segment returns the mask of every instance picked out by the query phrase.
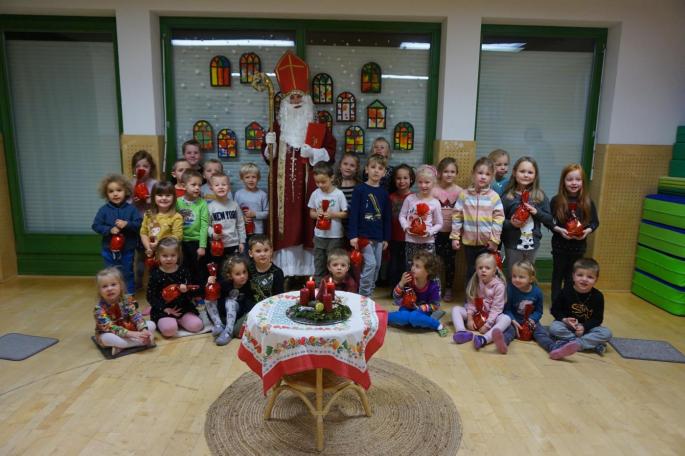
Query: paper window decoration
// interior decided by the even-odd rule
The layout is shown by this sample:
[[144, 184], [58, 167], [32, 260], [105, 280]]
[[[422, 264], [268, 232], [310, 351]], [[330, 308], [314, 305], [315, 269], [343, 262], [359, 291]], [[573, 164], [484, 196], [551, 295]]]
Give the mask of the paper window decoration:
[[413, 150], [414, 134], [414, 129], [411, 123], [407, 122], [399, 122], [394, 129], [394, 134], [393, 149], [398, 150]]
[[213, 57], [210, 63], [210, 83], [212, 87], [230, 87], [231, 83], [231, 67], [229, 59], [224, 56], [218, 55]]
[[283, 98], [283, 95], [281, 91], [278, 92], [274, 94], [274, 115], [275, 115], [277, 119], [280, 111], [281, 102]]
[[386, 129], [386, 113], [387, 107], [383, 103], [378, 100], [376, 100], [367, 107], [367, 129]]
[[228, 129], [223, 129], [218, 132], [217, 137], [217, 145], [218, 157], [222, 159], [233, 158], [237, 158], [237, 141], [236, 134], [232, 130]]
[[364, 154], [364, 131], [361, 127], [357, 126], [350, 126], [345, 132], [345, 139], [344, 152], [353, 152], [359, 154]]
[[208, 151], [213, 149], [213, 130], [211, 125], [208, 121], [202, 120], [198, 120], [193, 126], [193, 138], [200, 143], [200, 148], [204, 151]]
[[328, 104], [333, 103], [333, 81], [330, 75], [323, 73], [319, 73], [312, 78], [312, 99], [315, 104]]
[[253, 121], [246, 127], [245, 132], [245, 149], [249, 151], [253, 151], [261, 152], [262, 145], [264, 140], [265, 133], [263, 128], [257, 121]]
[[343, 92], [338, 95], [336, 102], [336, 121], [341, 122], [356, 122], [356, 98], [352, 93], [348, 92]]
[[251, 84], [255, 73], [261, 72], [261, 59], [257, 54], [253, 53], [246, 53], [241, 55], [239, 62], [240, 70], [240, 82], [246, 84]]
[[361, 91], [364, 93], [381, 93], [381, 68], [376, 62], [370, 62], [362, 66], [361, 75]]
[[332, 132], [333, 124], [333, 118], [330, 112], [329, 112], [325, 110], [322, 110], [317, 112], [317, 118], [318, 122], [323, 123], [325, 123], [329, 132]]

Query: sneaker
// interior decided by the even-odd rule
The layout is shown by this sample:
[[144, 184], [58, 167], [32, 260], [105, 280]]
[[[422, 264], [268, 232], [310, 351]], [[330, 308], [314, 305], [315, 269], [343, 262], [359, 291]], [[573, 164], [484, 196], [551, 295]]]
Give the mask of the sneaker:
[[494, 328], [492, 333], [493, 341], [496, 347], [501, 354], [506, 354], [508, 351], [508, 347], [504, 339], [503, 332], [498, 328]]
[[439, 320], [445, 315], [445, 311], [441, 310], [436, 310], [431, 314], [431, 318], [436, 319], [434, 320]]
[[478, 350], [483, 347], [487, 344], [487, 341], [485, 337], [481, 335], [476, 335], [473, 339], [473, 344], [475, 349]]
[[606, 344], [598, 344], [598, 345], [594, 347], [594, 351], [599, 355], [603, 357], [605, 354], [607, 349]]
[[471, 341], [473, 337], [472, 333], [468, 331], [458, 331], [453, 334], [453, 339], [456, 344], [462, 344]]
[[453, 298], [452, 290], [448, 288], [449, 289], [446, 289], [443, 295], [443, 300], [446, 302], [450, 302], [454, 299]]
[[445, 337], [447, 336], [449, 332], [447, 328], [443, 327], [443, 328], [437, 330], [438, 333], [440, 337]]
[[559, 360], [574, 354], [580, 350], [580, 344], [576, 341], [572, 341], [565, 344], [560, 347], [550, 351], [549, 355], [550, 359]]

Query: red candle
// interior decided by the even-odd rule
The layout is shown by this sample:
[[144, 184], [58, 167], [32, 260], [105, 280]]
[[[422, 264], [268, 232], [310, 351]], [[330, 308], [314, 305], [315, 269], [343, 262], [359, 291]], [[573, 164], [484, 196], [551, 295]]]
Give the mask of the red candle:
[[327, 313], [332, 311], [332, 295], [328, 293], [325, 293], [322, 298], [322, 301], [324, 305], [324, 311]]
[[310, 300], [315, 300], [316, 298], [316, 284], [312, 277], [310, 277], [308, 281], [306, 283], [306, 287], [309, 291], [310, 295]]
[[307, 306], [309, 305], [309, 301], [310, 291], [306, 288], [302, 288], [300, 291], [300, 305], [303, 306]]
[[326, 292], [331, 295], [332, 298], [335, 298], [335, 291], [336, 289], [335, 284], [332, 279], [332, 277], [325, 283]]

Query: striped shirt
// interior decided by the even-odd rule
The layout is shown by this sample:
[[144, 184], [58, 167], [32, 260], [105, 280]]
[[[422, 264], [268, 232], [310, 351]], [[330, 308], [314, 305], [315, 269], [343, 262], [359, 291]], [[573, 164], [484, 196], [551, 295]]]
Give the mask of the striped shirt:
[[[485, 245], [490, 241], [496, 244], [500, 244], [500, 237], [504, 220], [503, 206], [499, 196], [495, 191], [489, 188], [476, 192], [471, 186], [460, 194], [455, 204], [452, 220], [452, 231], [449, 239], [457, 240], [461, 239], [462, 245], [475, 246]], [[463, 228], [463, 236], [461, 233]]]

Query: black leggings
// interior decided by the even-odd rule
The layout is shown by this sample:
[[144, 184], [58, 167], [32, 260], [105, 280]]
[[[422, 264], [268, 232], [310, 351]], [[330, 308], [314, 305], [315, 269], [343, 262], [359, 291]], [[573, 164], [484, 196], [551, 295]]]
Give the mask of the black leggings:
[[554, 303], [564, 286], [572, 282], [572, 272], [573, 264], [579, 259], [584, 255], [581, 253], [574, 253], [554, 252], [553, 250], [553, 269], [551, 287], [552, 304]]

